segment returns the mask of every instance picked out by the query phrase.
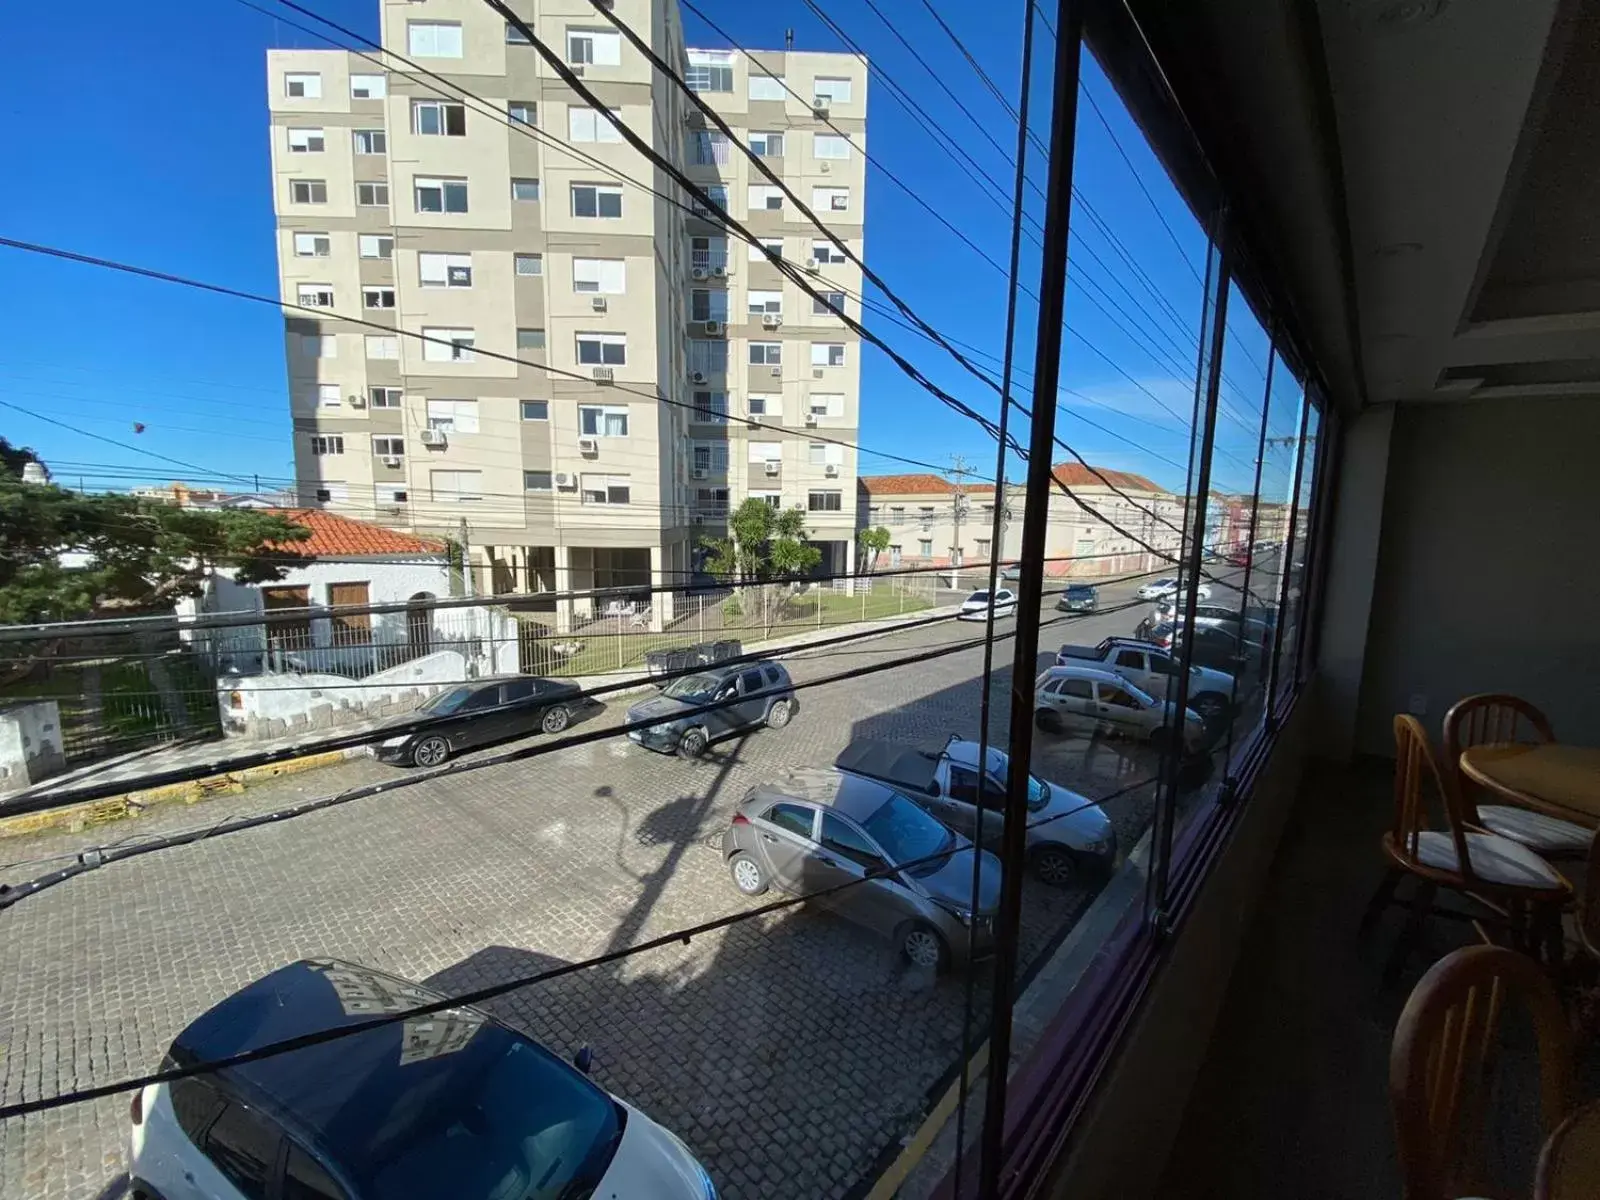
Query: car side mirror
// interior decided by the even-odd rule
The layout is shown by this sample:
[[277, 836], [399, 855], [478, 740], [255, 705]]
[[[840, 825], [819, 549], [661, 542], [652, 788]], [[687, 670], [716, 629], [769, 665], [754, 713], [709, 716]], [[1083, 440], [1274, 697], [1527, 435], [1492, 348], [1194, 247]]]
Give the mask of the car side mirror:
[[574, 1053], [572, 1061], [575, 1068], [584, 1074], [589, 1075], [592, 1070], [594, 1058], [592, 1049], [589, 1045], [585, 1044]]
[[939, 780], [935, 779], [930, 782], [928, 789], [929, 794], [936, 797], [942, 795], [942, 789]]

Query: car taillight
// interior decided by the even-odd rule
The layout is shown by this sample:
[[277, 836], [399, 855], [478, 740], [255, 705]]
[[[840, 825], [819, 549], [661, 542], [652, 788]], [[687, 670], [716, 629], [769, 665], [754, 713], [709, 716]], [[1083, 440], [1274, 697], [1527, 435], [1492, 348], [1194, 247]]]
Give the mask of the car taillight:
[[742, 812], [735, 812], [732, 818], [731, 824], [735, 826], [742, 825], [747, 825], [750, 823], [747, 817]]
[[142, 1124], [144, 1114], [143, 1109], [143, 1089], [136, 1091], [130, 1106], [130, 1115], [133, 1126], [138, 1126]]

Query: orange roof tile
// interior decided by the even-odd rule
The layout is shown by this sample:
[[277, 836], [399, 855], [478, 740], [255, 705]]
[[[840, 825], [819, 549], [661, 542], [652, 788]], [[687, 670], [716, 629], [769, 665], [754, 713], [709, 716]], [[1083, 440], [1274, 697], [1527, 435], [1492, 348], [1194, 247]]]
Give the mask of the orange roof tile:
[[861, 487], [870, 494], [921, 494], [928, 493], [951, 494], [955, 489], [950, 482], [934, 474], [898, 474], [879, 476], [859, 476], [858, 480]]
[[446, 545], [441, 541], [398, 532], [384, 527], [352, 519], [319, 509], [270, 509], [265, 511], [288, 519], [310, 531], [311, 536], [303, 541], [285, 544], [277, 548], [315, 557], [407, 555], [442, 554]]
[[1150, 492], [1161, 492], [1165, 490], [1147, 478], [1133, 473], [1098, 467], [1091, 470], [1078, 462], [1055, 464], [1052, 469], [1056, 479], [1068, 487], [1113, 485], [1118, 488]]

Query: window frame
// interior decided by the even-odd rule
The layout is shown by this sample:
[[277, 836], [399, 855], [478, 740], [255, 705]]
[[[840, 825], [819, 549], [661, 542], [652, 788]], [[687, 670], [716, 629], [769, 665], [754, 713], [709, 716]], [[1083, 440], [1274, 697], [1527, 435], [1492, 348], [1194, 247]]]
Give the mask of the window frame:
[[[569, 184], [570, 214], [576, 220], [621, 220], [624, 216], [624, 190], [621, 185], [579, 182]], [[579, 212], [579, 192], [592, 192], [594, 212], [589, 214]], [[610, 215], [602, 210], [608, 206], [601, 202], [615, 198], [616, 213]]]
[[[415, 175], [412, 177], [414, 210], [415, 215], [438, 216], [454, 216], [465, 215], [470, 212], [470, 191], [467, 177]], [[423, 193], [438, 191], [440, 208], [428, 208], [423, 206]], [[452, 189], [459, 189], [460, 208], [449, 207]]]
[[[465, 137], [467, 133], [466, 122], [466, 107], [464, 103], [437, 97], [418, 97], [412, 99], [410, 106], [410, 127], [412, 135], [422, 137]], [[421, 113], [431, 111], [437, 114], [438, 130], [431, 132], [422, 129]], [[452, 117], [459, 115], [459, 131], [451, 130]]]

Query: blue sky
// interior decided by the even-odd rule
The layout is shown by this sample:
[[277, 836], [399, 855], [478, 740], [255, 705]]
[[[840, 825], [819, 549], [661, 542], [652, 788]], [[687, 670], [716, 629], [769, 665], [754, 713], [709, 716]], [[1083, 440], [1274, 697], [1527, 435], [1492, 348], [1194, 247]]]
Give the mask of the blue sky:
[[[5, 234], [273, 295], [276, 288], [264, 70], [268, 47], [327, 45], [228, 0], [160, 0], [147, 6], [98, 5], [91, 25], [69, 5], [25, 5], [14, 14], [18, 45], [73, 45], [73, 70], [47, 55], [14, 56], [6, 106], [12, 155], [27, 177], [7, 190]], [[0, 400], [139, 449], [122, 449], [3, 407], [0, 434], [40, 450], [65, 483], [125, 487], [138, 480], [202, 479], [200, 472], [152, 457], [161, 454], [240, 481], [279, 482], [293, 475], [280, 314], [268, 307], [3, 250], [9, 329], [28, 331], [0, 348]], [[1120, 151], [1090, 105], [1080, 99], [1072, 269], [1057, 433], [1094, 464], [1139, 472], [1179, 488], [1187, 460], [1205, 239], [1098, 68], [1086, 58], [1083, 84], [1120, 142]], [[1008, 261], [1012, 167], [867, 5], [825, 0], [824, 8], [933, 123], [956, 140], [1008, 200], [991, 201], [874, 76], [869, 87], [868, 151], [1002, 266]], [[973, 361], [997, 368], [1005, 324], [1006, 280], [875, 168], [868, 168], [866, 260], [931, 326], [990, 355]], [[905, 377], [881, 352], [863, 354], [861, 446], [946, 465], [954, 452], [985, 477], [994, 473], [994, 441]], [[1268, 343], [1254, 317], [1240, 304], [1231, 305], [1216, 485], [1246, 491], [1253, 471]], [[1008, 156], [1015, 148], [1015, 126], [920, 4], [878, 5]], [[841, 44], [801, 3], [696, 2], [743, 47], [779, 47], [791, 27], [797, 48], [838, 50]], [[996, 9], [944, 3], [939, 11], [1014, 104], [1019, 73], [1021, 4]], [[992, 417], [999, 399], [934, 345], [869, 310], [863, 320], [942, 387]], [[376, 35], [377, 0], [307, 0], [308, 6], [368, 36]], [[1053, 38], [1041, 30], [1036, 46], [1033, 128], [1046, 141]], [[1036, 305], [1024, 296], [1019, 307], [1018, 395], [1029, 401]], [[1276, 437], [1293, 436], [1298, 398], [1279, 378], [1269, 422]], [[1037, 149], [1030, 157], [1028, 211], [1042, 225], [1045, 166]], [[1033, 291], [1040, 271], [1037, 244], [1024, 238], [1021, 280]], [[1267, 454], [1266, 490], [1289, 486], [1278, 456]], [[914, 469], [863, 453], [863, 474]], [[686, 12], [691, 44], [724, 44]]]

